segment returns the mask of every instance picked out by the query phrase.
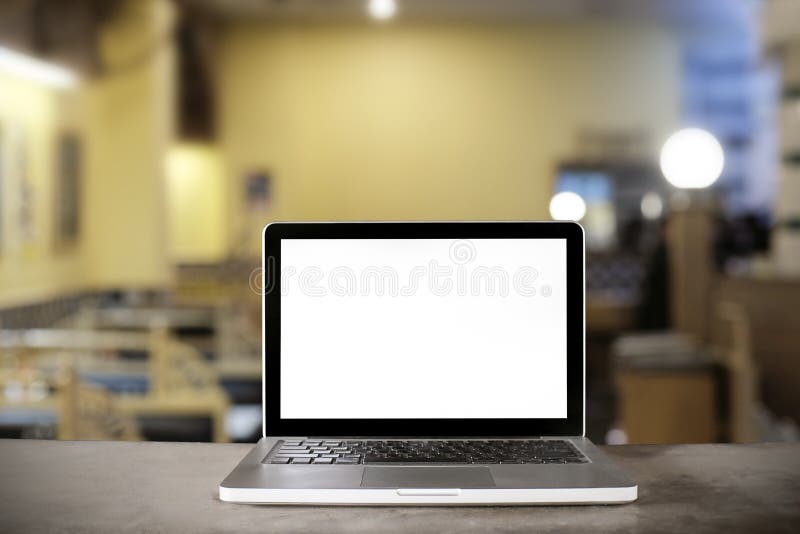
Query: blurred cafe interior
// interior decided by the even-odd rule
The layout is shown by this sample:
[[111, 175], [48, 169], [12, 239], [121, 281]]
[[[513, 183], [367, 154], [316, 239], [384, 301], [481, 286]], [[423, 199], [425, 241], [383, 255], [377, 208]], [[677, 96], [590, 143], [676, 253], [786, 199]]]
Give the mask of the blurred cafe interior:
[[800, 441], [800, 351], [792, 336], [800, 331], [800, 61], [800, 2], [792, 0], [328, 0], [6, 0], [0, 4], [0, 438], [254, 442], [261, 433], [261, 309], [256, 287], [262, 226], [277, 220], [579, 220], [586, 234], [588, 436], [597, 443]]

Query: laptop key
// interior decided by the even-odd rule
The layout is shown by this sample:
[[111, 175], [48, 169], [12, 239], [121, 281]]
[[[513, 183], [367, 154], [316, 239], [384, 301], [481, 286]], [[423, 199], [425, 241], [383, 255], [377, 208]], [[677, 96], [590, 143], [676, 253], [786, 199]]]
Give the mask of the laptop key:
[[309, 464], [313, 461], [309, 458], [293, 458], [291, 463], [294, 464]]
[[[353, 463], [406, 464], [546, 464], [584, 463], [589, 461], [572, 443], [564, 440], [520, 440], [434, 440], [430, 441], [372, 440], [357, 441], [313, 440], [323, 445], [314, 445], [304, 442], [304, 446], [310, 447], [304, 452], [320, 459], [330, 459], [337, 463], [339, 459], [352, 459]], [[279, 454], [294, 455], [299, 453], [288, 450]]]
[[291, 459], [289, 458], [274, 458], [270, 460], [271, 465], [272, 464], [287, 464], [289, 463]]
[[317, 454], [295, 454], [293, 453], [283, 454], [280, 453], [276, 455], [276, 458], [317, 458]]
[[333, 462], [333, 458], [317, 458], [313, 460], [314, 465], [315, 464], [329, 464]]

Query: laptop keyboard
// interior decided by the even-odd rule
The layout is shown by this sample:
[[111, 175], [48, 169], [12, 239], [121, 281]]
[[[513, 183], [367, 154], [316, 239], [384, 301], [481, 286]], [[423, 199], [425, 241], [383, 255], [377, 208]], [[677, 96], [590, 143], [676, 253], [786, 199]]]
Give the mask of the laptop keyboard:
[[273, 464], [332, 464], [343, 465], [366, 464], [413, 464], [424, 463], [447, 464], [568, 464], [585, 463], [589, 461], [570, 441], [560, 440], [353, 440], [297, 439], [281, 441], [263, 462]]

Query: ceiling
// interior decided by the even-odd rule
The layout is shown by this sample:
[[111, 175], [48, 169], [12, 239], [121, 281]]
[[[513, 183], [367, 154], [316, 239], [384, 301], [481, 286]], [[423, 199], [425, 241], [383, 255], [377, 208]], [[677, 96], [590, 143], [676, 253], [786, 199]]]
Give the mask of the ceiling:
[[[696, 35], [710, 35], [722, 31], [735, 36], [752, 36], [761, 4], [760, 0], [396, 0], [398, 5], [397, 17], [390, 24], [407, 22], [444, 23], [459, 21], [478, 22], [558, 22], [600, 18], [633, 23], [655, 23]], [[97, 52], [98, 30], [122, 4], [120, 0], [0, 0], [0, 45], [21, 49], [55, 60], [61, 60], [83, 71], [100, 72], [103, 67]], [[367, 15], [367, 0], [173, 0], [184, 15], [182, 19], [196, 25], [257, 20], [332, 22], [372, 22]]]
[[[693, 27], [737, 29], [746, 27], [757, 12], [758, 0], [397, 0], [398, 7], [397, 20], [404, 20], [441, 22], [451, 20], [508, 21], [555, 21], [594, 17], [650, 21], [681, 27]], [[366, 20], [366, 0], [183, 0], [183, 5], [209, 10], [225, 18], [237, 20], [257, 18], [281, 20], [291, 19], [329, 21], [342, 20]]]

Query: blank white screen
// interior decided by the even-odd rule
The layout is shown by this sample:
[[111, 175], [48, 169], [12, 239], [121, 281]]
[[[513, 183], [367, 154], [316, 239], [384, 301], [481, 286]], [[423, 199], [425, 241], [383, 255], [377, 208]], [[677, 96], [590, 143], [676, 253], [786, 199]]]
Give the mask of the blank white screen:
[[566, 240], [558, 239], [285, 239], [281, 241], [281, 419], [500, 418], [567, 418], [566, 330]]

